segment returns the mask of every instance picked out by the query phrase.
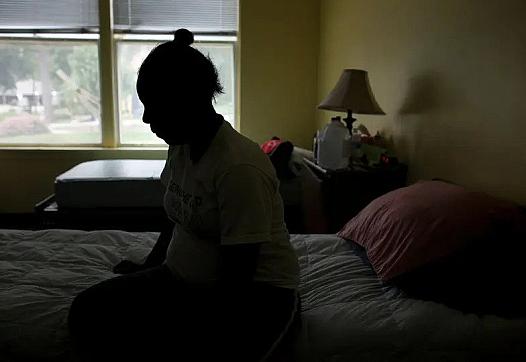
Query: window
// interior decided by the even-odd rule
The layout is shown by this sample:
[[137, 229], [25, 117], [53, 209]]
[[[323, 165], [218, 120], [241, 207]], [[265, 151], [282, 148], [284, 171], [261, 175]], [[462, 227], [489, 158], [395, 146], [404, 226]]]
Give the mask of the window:
[[99, 77], [97, 43], [93, 41], [82, 42], [52, 41], [35, 42], [31, 41], [9, 41], [0, 42], [0, 85], [0, 143], [31, 144], [97, 144], [101, 142]]
[[[47, 145], [101, 144], [100, 97], [98, 39], [99, 26], [97, 2], [84, 0], [30, 1], [25, 0], [11, 1], [0, 0], [0, 68], [0, 144], [16, 145], [41, 144]], [[63, 33], [53, 35], [54, 31]]]
[[[234, 49], [237, 31], [237, 0], [113, 0], [113, 29], [107, 24], [111, 12], [95, 0], [20, 0], [16, 1], [0, 0], [0, 145], [15, 146], [101, 146], [117, 147], [121, 146], [162, 145], [162, 140], [157, 139], [142, 122], [142, 105], [136, 96], [135, 85], [138, 68], [150, 50], [162, 41], [170, 40], [175, 28], [186, 27], [194, 32], [196, 41], [194, 46], [210, 57], [218, 69], [225, 93], [216, 98], [216, 108], [229, 122], [234, 123], [235, 95]], [[109, 62], [116, 77], [116, 82], [100, 77], [102, 67]], [[108, 39], [115, 51], [102, 51], [104, 39]], [[106, 108], [116, 112], [104, 112], [101, 98], [110, 105]], [[115, 97], [102, 97], [101, 90], [105, 86], [106, 94], [115, 94]], [[105, 30], [109, 37], [104, 38]]]

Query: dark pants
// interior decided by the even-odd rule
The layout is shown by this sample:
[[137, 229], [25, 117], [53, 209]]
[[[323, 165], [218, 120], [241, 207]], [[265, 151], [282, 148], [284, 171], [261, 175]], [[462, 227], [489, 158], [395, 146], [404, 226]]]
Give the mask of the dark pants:
[[275, 345], [289, 326], [297, 307], [296, 291], [257, 283], [227, 287], [213, 285], [198, 287], [189, 286], [177, 280], [165, 265], [107, 280], [89, 288], [78, 295], [72, 303], [68, 323], [79, 355], [88, 360], [200, 361], [212, 360], [247, 361], [260, 361]]

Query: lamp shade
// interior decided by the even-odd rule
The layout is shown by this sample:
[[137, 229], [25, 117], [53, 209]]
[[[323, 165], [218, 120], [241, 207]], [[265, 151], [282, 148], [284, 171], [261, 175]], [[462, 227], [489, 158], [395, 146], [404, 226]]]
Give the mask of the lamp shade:
[[319, 104], [318, 108], [322, 109], [345, 112], [351, 111], [358, 114], [376, 114], [383, 115], [385, 114], [378, 104], [371, 89], [367, 71], [354, 69], [344, 69], [335, 87], [323, 101]]

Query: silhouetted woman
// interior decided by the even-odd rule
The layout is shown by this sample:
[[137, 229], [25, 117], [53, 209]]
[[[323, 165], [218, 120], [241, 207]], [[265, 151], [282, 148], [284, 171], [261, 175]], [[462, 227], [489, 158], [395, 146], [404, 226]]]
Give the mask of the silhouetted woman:
[[137, 92], [144, 106], [143, 121], [150, 125], [151, 130], [169, 145], [168, 157], [161, 178], [166, 188], [164, 207], [170, 221], [144, 263], [140, 265], [124, 260], [113, 269], [125, 275], [102, 282], [82, 292], [73, 302], [69, 317], [70, 330], [81, 354], [93, 359], [108, 358], [127, 358], [136, 359], [255, 361], [265, 359], [273, 350], [291, 323], [297, 307], [298, 264], [283, 218], [283, 206], [274, 169], [268, 158], [257, 145], [234, 130], [213, 108], [214, 97], [222, 91], [217, 72], [211, 60], [192, 47], [193, 35], [184, 28], [175, 32], [173, 41], [161, 44], [151, 52], [140, 67], [137, 83]]

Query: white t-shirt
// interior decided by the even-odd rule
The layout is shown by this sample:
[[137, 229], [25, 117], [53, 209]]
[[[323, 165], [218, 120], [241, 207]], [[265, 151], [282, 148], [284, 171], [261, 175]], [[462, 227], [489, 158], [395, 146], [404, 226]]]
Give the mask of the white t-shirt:
[[283, 205], [279, 190], [279, 183], [270, 160], [260, 149], [258, 145], [234, 130], [229, 123], [223, 121], [210, 145], [199, 161], [195, 163], [190, 159], [190, 149], [188, 145], [171, 146], [168, 153], [168, 158], [161, 178], [166, 187], [164, 206], [168, 216], [175, 224], [174, 232], [167, 252], [166, 263], [171, 270], [182, 279], [191, 283], [207, 283], [217, 280], [219, 272], [220, 245], [251, 243], [261, 243], [259, 256], [254, 280], [280, 287], [296, 289], [298, 284], [299, 267], [296, 254], [290, 243], [289, 235], [283, 220]]

